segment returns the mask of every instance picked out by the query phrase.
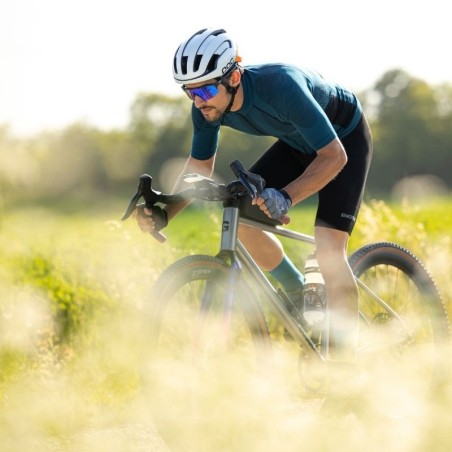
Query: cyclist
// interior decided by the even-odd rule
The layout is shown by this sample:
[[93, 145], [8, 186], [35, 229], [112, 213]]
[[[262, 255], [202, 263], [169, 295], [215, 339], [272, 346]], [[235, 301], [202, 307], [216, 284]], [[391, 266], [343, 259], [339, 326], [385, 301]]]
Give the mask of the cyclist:
[[[274, 144], [250, 167], [250, 171], [261, 175], [266, 181], [266, 189], [255, 199], [242, 206], [244, 216], [262, 215], [272, 219], [282, 218], [290, 208], [318, 192], [318, 208], [315, 221], [316, 257], [325, 282], [330, 313], [334, 359], [354, 361], [358, 329], [358, 290], [348, 263], [346, 252], [350, 235], [354, 227], [362, 198], [372, 153], [371, 133], [359, 102], [354, 94], [340, 85], [328, 82], [317, 72], [287, 64], [267, 64], [242, 66], [235, 41], [224, 29], [207, 28], [197, 32], [180, 44], [174, 56], [173, 69], [174, 78], [193, 103], [192, 107], [193, 135], [191, 152], [182, 173], [199, 173], [209, 177], [213, 174], [218, 143], [220, 127], [227, 126], [249, 134], [276, 137]], [[239, 237], [257, 263], [279, 281], [294, 304], [299, 305], [302, 299], [303, 276], [286, 255], [280, 242], [275, 236], [248, 226], [240, 225]], [[188, 204], [184, 203], [146, 210], [144, 215], [138, 215], [138, 223], [144, 232], [160, 229]], [[180, 176], [174, 190], [185, 188]]]

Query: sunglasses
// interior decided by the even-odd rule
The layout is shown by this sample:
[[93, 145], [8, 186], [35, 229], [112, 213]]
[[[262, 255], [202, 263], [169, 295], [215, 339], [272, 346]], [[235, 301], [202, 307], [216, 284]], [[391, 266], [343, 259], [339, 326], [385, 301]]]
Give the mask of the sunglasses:
[[213, 84], [209, 84], [205, 85], [195, 88], [189, 88], [184, 85], [182, 86], [182, 90], [186, 93], [189, 98], [194, 101], [196, 96], [200, 97], [203, 101], [207, 101], [217, 95], [219, 91], [218, 86], [222, 83], [223, 79], [220, 79], [219, 81]]

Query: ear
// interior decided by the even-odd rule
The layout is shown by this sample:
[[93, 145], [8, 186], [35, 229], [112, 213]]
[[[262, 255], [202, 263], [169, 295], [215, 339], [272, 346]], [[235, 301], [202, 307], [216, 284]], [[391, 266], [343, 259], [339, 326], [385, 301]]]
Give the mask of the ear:
[[237, 69], [232, 72], [230, 77], [229, 79], [229, 83], [231, 87], [235, 87], [240, 83], [241, 79], [241, 72]]

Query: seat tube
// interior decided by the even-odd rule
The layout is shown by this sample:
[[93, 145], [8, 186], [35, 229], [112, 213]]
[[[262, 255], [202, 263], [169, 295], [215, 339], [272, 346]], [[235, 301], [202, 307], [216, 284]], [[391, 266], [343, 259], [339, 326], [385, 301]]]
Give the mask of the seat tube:
[[238, 207], [225, 207], [223, 211], [222, 231], [221, 238], [221, 251], [230, 251], [234, 252], [236, 248], [238, 230], [239, 216], [239, 211]]

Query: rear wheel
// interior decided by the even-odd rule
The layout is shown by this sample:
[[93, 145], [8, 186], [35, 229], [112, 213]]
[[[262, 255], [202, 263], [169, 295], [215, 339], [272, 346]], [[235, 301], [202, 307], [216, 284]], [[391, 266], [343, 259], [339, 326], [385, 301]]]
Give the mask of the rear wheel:
[[419, 259], [406, 249], [396, 244], [385, 242], [379, 242], [364, 246], [351, 255], [349, 260], [352, 270], [361, 283], [359, 288], [360, 332], [360, 359], [366, 363], [366, 371], [372, 370], [373, 380], [375, 394], [394, 405], [403, 405], [416, 399], [419, 394], [438, 389], [447, 378], [448, 370], [446, 365], [450, 348], [450, 330], [446, 308], [434, 280]]

